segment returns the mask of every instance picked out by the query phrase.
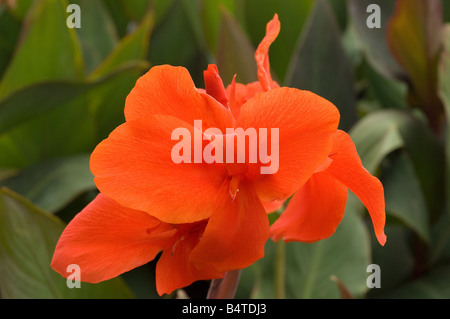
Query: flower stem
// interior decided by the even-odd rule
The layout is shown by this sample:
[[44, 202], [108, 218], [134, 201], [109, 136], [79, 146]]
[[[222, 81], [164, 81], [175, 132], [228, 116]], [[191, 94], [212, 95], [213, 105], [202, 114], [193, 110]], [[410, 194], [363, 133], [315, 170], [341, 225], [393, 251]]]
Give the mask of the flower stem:
[[275, 299], [285, 299], [285, 269], [286, 247], [285, 241], [281, 240], [276, 243], [275, 271], [274, 271], [275, 279], [274, 277], [275, 287]]
[[239, 282], [241, 270], [239, 268], [238, 270], [234, 270], [226, 273], [224, 277], [220, 279], [212, 279], [207, 296], [207, 299], [230, 299], [234, 298]]

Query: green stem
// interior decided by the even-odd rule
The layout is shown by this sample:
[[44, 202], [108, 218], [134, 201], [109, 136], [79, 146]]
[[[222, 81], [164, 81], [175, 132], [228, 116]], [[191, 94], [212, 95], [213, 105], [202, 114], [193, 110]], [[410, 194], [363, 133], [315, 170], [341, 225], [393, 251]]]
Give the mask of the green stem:
[[285, 299], [285, 271], [286, 267], [285, 263], [286, 253], [286, 247], [285, 241], [281, 240], [276, 243], [275, 271], [274, 269], [275, 279], [274, 277], [275, 287], [275, 299]]
[[239, 282], [241, 270], [240, 269], [234, 270], [226, 273], [224, 278], [218, 279], [212, 279], [209, 290], [207, 295], [207, 299], [230, 299], [234, 298]]

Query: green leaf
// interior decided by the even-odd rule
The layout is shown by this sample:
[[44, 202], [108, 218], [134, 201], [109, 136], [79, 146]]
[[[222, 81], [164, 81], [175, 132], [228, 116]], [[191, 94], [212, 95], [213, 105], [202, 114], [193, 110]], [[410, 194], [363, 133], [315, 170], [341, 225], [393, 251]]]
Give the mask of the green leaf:
[[89, 78], [93, 80], [106, 75], [121, 65], [131, 61], [142, 61], [147, 54], [149, 43], [150, 35], [153, 28], [153, 17], [152, 13], [148, 13], [135, 31], [125, 36], [115, 48], [97, 68], [90, 74]]
[[[450, 24], [446, 24], [443, 33], [443, 49], [439, 66], [439, 95], [443, 103], [446, 116], [447, 123], [450, 123]], [[450, 129], [448, 125], [447, 126], [445, 142], [446, 168], [447, 166], [446, 180], [447, 182], [446, 187], [447, 203], [447, 207], [450, 207], [450, 140]]]
[[[123, 85], [125, 78], [128, 86], [133, 85], [136, 79], [136, 72], [142, 70], [141, 62], [124, 65], [108, 75], [94, 82], [84, 83], [43, 83], [27, 88], [12, 95], [0, 102], [0, 162], [0, 167], [9, 168], [22, 168], [45, 159], [64, 156], [79, 153], [91, 152], [93, 148], [98, 142], [95, 136], [96, 126], [90, 105], [94, 98], [100, 105], [104, 99], [110, 97], [99, 94], [89, 94]], [[114, 103], [120, 103], [123, 111], [123, 101], [118, 101]], [[39, 105], [34, 101], [40, 101]], [[134, 76], [131, 80], [130, 75]]]
[[431, 271], [422, 277], [416, 280], [402, 286], [398, 289], [388, 294], [384, 294], [380, 297], [385, 298], [399, 299], [450, 299], [450, 287], [447, 282], [450, 282], [450, 265], [446, 264], [431, 270]]
[[201, 0], [201, 17], [203, 24], [203, 30], [206, 42], [210, 51], [216, 53], [217, 49], [218, 39], [220, 24], [220, 8], [224, 7], [229, 12], [233, 13], [235, 10], [235, 0]]
[[443, 25], [442, 3], [438, 0], [397, 0], [394, 15], [391, 17], [387, 31], [388, 39], [390, 47], [397, 60], [403, 67], [409, 76], [413, 86], [412, 97], [417, 101], [410, 102], [423, 109], [429, 120], [431, 126], [435, 131], [439, 132], [441, 128], [441, 118], [443, 111], [441, 103], [437, 95], [437, 66], [440, 54]]
[[[330, 277], [336, 275], [354, 297], [361, 297], [367, 289], [366, 282], [367, 275], [366, 269], [370, 262], [370, 241], [368, 231], [361, 218], [355, 210], [356, 196], [350, 196], [347, 205], [345, 216], [335, 232], [331, 237], [312, 244], [292, 242], [286, 244], [286, 283], [286, 298], [340, 298], [340, 293], [338, 287]], [[270, 241], [266, 245], [266, 253], [264, 258], [243, 271], [242, 277], [249, 276], [255, 278], [253, 287], [241, 287], [246, 291], [251, 291], [251, 298], [274, 298], [274, 283], [273, 278], [274, 270], [275, 244]]]
[[[403, 164], [388, 164], [398, 168], [398, 172], [391, 171], [391, 177], [386, 174], [387, 178], [393, 178], [392, 183], [410, 187], [414, 187], [414, 192], [421, 195], [425, 199], [426, 207], [415, 206], [415, 213], [419, 216], [411, 214], [409, 200], [403, 196], [410, 193], [400, 193], [395, 185], [385, 195], [387, 199], [393, 196], [387, 203], [395, 203], [393, 210], [398, 216], [400, 207], [402, 218], [407, 218], [407, 224], [423, 236], [428, 239], [428, 230], [424, 230], [428, 227], [419, 220], [431, 220], [441, 212], [444, 199], [443, 188], [444, 179], [442, 173], [444, 166], [444, 158], [442, 149], [438, 141], [428, 127], [413, 116], [408, 112], [390, 109], [371, 113], [357, 123], [350, 133], [363, 163], [370, 172], [374, 173], [386, 157], [395, 150], [401, 149], [408, 155], [407, 163], [412, 167], [403, 167]], [[404, 205], [398, 206], [400, 198]], [[389, 165], [383, 169], [389, 169]]]
[[381, 246], [373, 238], [372, 249], [372, 262], [380, 267], [381, 275], [381, 287], [368, 290], [366, 298], [375, 298], [395, 289], [411, 280], [415, 268], [414, 252], [411, 248], [411, 231], [402, 225], [397, 223], [393, 223], [389, 219], [384, 230], [388, 239], [385, 246]]
[[153, 29], [154, 21], [152, 11], [144, 17], [141, 23], [134, 32], [126, 35], [116, 47], [97, 69], [88, 78], [95, 79], [113, 72], [118, 68], [122, 68], [127, 65], [138, 63], [141, 67], [121, 78], [92, 92], [89, 97], [90, 110], [94, 115], [97, 137], [95, 138], [99, 141], [107, 137], [114, 128], [124, 122], [124, 109], [126, 97], [134, 85], [137, 79], [142, 73], [148, 69], [148, 63], [143, 59], [146, 57], [149, 46], [150, 35]]
[[66, 14], [67, 2], [62, 0], [41, 0], [35, 2], [24, 23], [21, 37], [22, 39], [17, 48], [14, 56], [0, 83], [0, 98], [4, 97], [17, 90], [42, 81], [67, 80], [79, 79], [83, 73], [83, 66], [81, 48], [79, 44], [74, 30], [67, 27], [66, 22]]
[[307, 24], [303, 30], [294, 54], [290, 63], [287, 79], [288, 86], [292, 86], [301, 89], [311, 91], [327, 99], [336, 105], [341, 114], [340, 128], [347, 130], [353, 125], [356, 120], [356, 102], [354, 90], [354, 77], [351, 64], [342, 44], [341, 36], [337, 22], [329, 5], [325, 0], [319, 0], [310, 16]]
[[55, 212], [67, 205], [71, 201], [84, 192], [96, 188], [89, 166], [90, 154], [85, 154], [64, 158], [54, 159], [36, 164], [22, 171], [17, 175], [0, 182], [0, 185], [4, 186], [22, 195], [38, 206], [49, 212]]
[[237, 75], [236, 80], [237, 82], [246, 84], [258, 80], [256, 63], [254, 57], [255, 49], [246, 35], [232, 15], [223, 8], [221, 11], [221, 20], [218, 44], [216, 58], [219, 71], [222, 79], [225, 85], [230, 84], [234, 76]]
[[0, 6], [0, 30], [8, 30], [8, 32], [2, 32], [0, 35], [0, 79], [7, 66], [13, 54], [16, 43], [17, 42], [20, 30], [20, 23], [13, 17], [12, 13], [3, 6]]
[[371, 67], [368, 63], [364, 63], [362, 67], [365, 75], [368, 81], [367, 86], [367, 90], [372, 94], [374, 99], [379, 102], [383, 108], [390, 108], [407, 109], [407, 95], [408, 89], [405, 83], [395, 79], [386, 77], [379, 73]]
[[391, 216], [394, 216], [401, 220], [412, 229], [418, 233], [424, 241], [430, 243], [430, 227], [428, 217], [429, 215], [424, 197], [418, 180], [415, 174], [413, 165], [410, 158], [405, 152], [401, 152], [393, 160], [389, 167], [385, 169], [381, 178], [385, 190], [386, 210]]
[[[349, 15], [351, 26], [354, 30], [361, 48], [371, 65], [380, 73], [386, 77], [391, 78], [399, 78], [404, 74], [404, 70], [393, 57], [388, 45], [386, 34], [387, 26], [389, 19], [393, 12], [395, 1], [373, 0], [348, 0]], [[380, 8], [381, 28], [368, 28], [367, 21], [371, 13], [367, 13], [367, 9], [370, 4], [377, 4]]]
[[117, 31], [112, 18], [101, 0], [72, 0], [69, 2], [77, 4], [80, 6], [82, 13], [82, 27], [75, 29], [81, 44], [85, 66], [85, 72], [88, 74], [104, 60], [119, 42]]
[[172, 0], [173, 4], [164, 13], [164, 18], [155, 28], [152, 34], [152, 40], [150, 43], [148, 58], [152, 65], [168, 64], [172, 65], [189, 67], [190, 73], [196, 84], [203, 83], [203, 71], [206, 67], [207, 63], [205, 53], [198, 46], [198, 36], [195, 25], [192, 25], [192, 20], [185, 8], [184, 0]]
[[[18, 195], [5, 188], [0, 188], [0, 293], [3, 298], [12, 299], [35, 298], [39, 299], [56, 298], [128, 298], [132, 297], [131, 293], [120, 278], [115, 278], [106, 282], [94, 285], [82, 283], [80, 288], [68, 288], [65, 279], [51, 269], [50, 265], [53, 254], [54, 248], [65, 225], [57, 218], [46, 213]], [[82, 281], [82, 271], [80, 275]]]

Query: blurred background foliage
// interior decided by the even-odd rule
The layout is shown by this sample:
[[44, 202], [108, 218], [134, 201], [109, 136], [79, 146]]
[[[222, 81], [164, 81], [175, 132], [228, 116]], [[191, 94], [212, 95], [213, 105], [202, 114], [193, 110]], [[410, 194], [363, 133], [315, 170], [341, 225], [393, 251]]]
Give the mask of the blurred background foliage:
[[[197, 86], [203, 88], [203, 72], [209, 63], [216, 63], [226, 86], [236, 72], [239, 83], [257, 80], [253, 52], [264, 35], [266, 23], [278, 12], [282, 28], [270, 51], [272, 74], [280, 84], [310, 90], [332, 101], [342, 113], [341, 128], [350, 133], [366, 168], [381, 179], [385, 188], [388, 242], [381, 248], [374, 238], [368, 215], [357, 198], [350, 194], [343, 222], [331, 238], [312, 244], [295, 243], [281, 244], [267, 243], [266, 257], [243, 271], [237, 298], [450, 298], [450, 174], [448, 169], [450, 162], [450, 2], [436, 0], [104, 0], [0, 0], [0, 296], [7, 298], [158, 298], [154, 286], [154, 261], [119, 277], [97, 285], [81, 284], [82, 289], [68, 289], [65, 281], [49, 267], [55, 245], [64, 227], [97, 193], [89, 167], [89, 156], [95, 146], [123, 121], [124, 100], [138, 77], [155, 64], [181, 65], [188, 68]], [[81, 9], [81, 28], [70, 29], [66, 25], [68, 3], [77, 3]], [[366, 24], [368, 4], [378, 4], [381, 9], [381, 28], [369, 29]], [[367, 266], [373, 263], [381, 266], [381, 288], [367, 288]], [[197, 282], [184, 290], [189, 297], [205, 297], [208, 282]]]

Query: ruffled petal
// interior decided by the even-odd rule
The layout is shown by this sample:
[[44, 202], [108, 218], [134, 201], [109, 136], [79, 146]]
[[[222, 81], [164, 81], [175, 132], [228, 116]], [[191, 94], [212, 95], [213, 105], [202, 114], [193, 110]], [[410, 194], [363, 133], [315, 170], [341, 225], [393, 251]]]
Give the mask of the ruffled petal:
[[282, 239], [286, 242], [292, 241], [309, 242], [313, 242], [330, 237], [335, 231], [338, 225], [344, 216], [347, 197], [347, 187], [326, 172], [321, 172], [314, 174], [302, 188], [291, 198], [286, 209], [271, 227], [271, 238], [276, 241]]
[[71, 273], [67, 273], [67, 267], [71, 264], [77, 264], [81, 269], [81, 281], [95, 283], [115, 277], [125, 272], [142, 265], [154, 259], [157, 254], [169, 244], [176, 231], [172, 226], [161, 222], [144, 212], [130, 209], [122, 206], [100, 193], [93, 201], [74, 217], [64, 230], [57, 244], [51, 264], [52, 268], [66, 278]]
[[266, 91], [278, 87], [278, 85], [274, 87], [273, 84], [274, 82], [271, 77], [269, 59], [269, 51], [270, 45], [274, 42], [280, 31], [280, 22], [276, 13], [273, 19], [267, 24], [266, 29], [266, 35], [260, 43], [255, 53], [255, 59], [257, 64], [258, 72], [258, 78], [261, 85], [264, 91]]
[[210, 64], [207, 70], [204, 71], [205, 90], [207, 94], [213, 97], [220, 103], [226, 107], [228, 107], [228, 98], [227, 93], [224, 87], [222, 79], [220, 77], [217, 66], [213, 64]]
[[[94, 181], [101, 192], [124, 206], [144, 211], [166, 223], [192, 223], [209, 217], [215, 211], [214, 199], [227, 174], [224, 165], [219, 163], [208, 164], [204, 162], [195, 163], [195, 136], [202, 138], [201, 131], [190, 126], [180, 119], [169, 116], [155, 115], [126, 122], [114, 130], [107, 139], [101, 142], [92, 153], [90, 164], [91, 170], [95, 177]], [[190, 163], [174, 161], [173, 156], [178, 156], [178, 150], [172, 155], [173, 148], [176, 144], [180, 143], [186, 139], [188, 144], [181, 153], [189, 153]], [[181, 127], [186, 136], [179, 142], [172, 140], [172, 133]]]
[[[289, 197], [303, 185], [311, 176], [319, 165], [325, 161], [331, 149], [332, 137], [337, 128], [339, 121], [339, 113], [337, 109], [332, 103], [313, 93], [291, 88], [278, 88], [256, 95], [241, 107], [240, 115], [236, 123], [236, 127], [245, 129], [252, 128], [258, 131], [262, 128], [267, 128], [267, 141], [263, 140], [264, 136], [259, 133], [259, 142], [266, 143], [269, 155], [273, 146], [275, 153], [270, 155], [270, 162], [264, 164], [260, 161], [256, 163], [250, 163], [247, 175], [254, 184], [256, 190], [262, 201], [269, 202], [273, 200], [283, 200]], [[262, 168], [269, 170], [271, 165], [274, 169], [279, 168], [273, 173], [268, 175], [267, 171], [262, 174]], [[276, 137], [272, 139], [272, 129], [275, 134], [278, 130], [278, 144]], [[260, 157], [264, 152], [259, 148], [258, 153]]]
[[367, 209], [371, 217], [374, 228], [375, 234], [380, 244], [384, 245], [386, 241], [386, 236], [384, 232], [385, 221], [386, 217], [385, 212], [385, 207], [384, 190], [382, 184], [376, 177], [371, 175], [363, 166], [353, 142], [348, 134], [343, 131], [338, 130], [334, 136], [333, 141], [333, 148], [330, 157], [333, 161], [326, 170], [346, 186], [360, 199]]
[[264, 256], [264, 246], [269, 234], [269, 227], [268, 218], [264, 209], [256, 193], [248, 181], [242, 178], [234, 201], [228, 193], [229, 183], [224, 183], [222, 193], [223, 195], [217, 203], [217, 211], [211, 216], [201, 240], [192, 252], [191, 261], [200, 268], [205, 268], [214, 269], [219, 272], [226, 272], [231, 270], [245, 268]]
[[202, 235], [203, 229], [198, 229], [198, 225], [183, 225], [185, 229], [178, 234], [177, 240], [173, 245], [173, 249], [166, 249], [162, 254], [158, 261], [156, 268], [156, 287], [159, 295], [169, 294], [175, 290], [187, 286], [196, 281], [220, 278], [224, 276], [224, 272], [218, 272], [213, 269], [209, 268], [198, 269], [190, 260], [191, 253], [198, 243]]
[[127, 97], [125, 105], [125, 117], [127, 121], [145, 117], [157, 114], [174, 116], [192, 125], [194, 120], [202, 120], [205, 128], [210, 127], [216, 127], [222, 130], [233, 125], [233, 118], [230, 111], [212, 97], [196, 89], [188, 70], [182, 67], [175, 67], [167, 65], [161, 65], [152, 68], [137, 80], [136, 84]]

